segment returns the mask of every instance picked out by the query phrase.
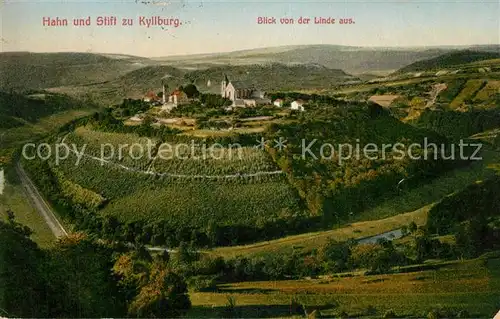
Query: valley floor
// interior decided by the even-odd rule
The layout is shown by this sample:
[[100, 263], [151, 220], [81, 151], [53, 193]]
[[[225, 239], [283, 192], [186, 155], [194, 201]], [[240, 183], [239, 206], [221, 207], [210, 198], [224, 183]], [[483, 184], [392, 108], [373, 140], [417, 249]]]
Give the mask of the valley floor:
[[[212, 292], [194, 292], [189, 295], [194, 306], [188, 316], [213, 317], [235, 313], [239, 317], [300, 317], [304, 312], [295, 311], [291, 300], [296, 300], [299, 304], [303, 304], [308, 314], [317, 309], [323, 316], [337, 316], [344, 312], [350, 317], [381, 317], [390, 310], [399, 317], [426, 317], [430, 310], [447, 311], [455, 317], [459, 311], [466, 310], [472, 318], [492, 318], [500, 306], [500, 259], [498, 254], [489, 258], [484, 257], [473, 260], [449, 262], [436, 262], [420, 266], [402, 267], [398, 269], [401, 273], [384, 275], [365, 276], [358, 273], [344, 274], [339, 277], [335, 276], [312, 279], [259, 282], [247, 282], [219, 285], [217, 290]], [[233, 311], [227, 309], [228, 299], [231, 295], [236, 305]]]

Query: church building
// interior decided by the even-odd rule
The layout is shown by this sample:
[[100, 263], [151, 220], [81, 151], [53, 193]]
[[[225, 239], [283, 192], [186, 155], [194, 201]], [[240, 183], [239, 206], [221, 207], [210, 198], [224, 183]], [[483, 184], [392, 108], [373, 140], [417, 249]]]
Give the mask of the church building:
[[240, 81], [230, 81], [226, 75], [221, 84], [221, 96], [227, 98], [233, 102], [232, 106], [242, 107], [251, 106], [264, 105], [271, 104], [271, 100], [265, 97], [265, 92], [256, 89], [252, 86]]

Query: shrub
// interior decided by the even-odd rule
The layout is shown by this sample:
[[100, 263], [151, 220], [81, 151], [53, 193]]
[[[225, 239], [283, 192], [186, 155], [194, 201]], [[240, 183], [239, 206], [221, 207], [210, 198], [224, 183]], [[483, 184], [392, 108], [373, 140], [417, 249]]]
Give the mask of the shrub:
[[391, 309], [389, 310], [388, 310], [384, 313], [383, 318], [388, 319], [392, 318], [396, 318], [396, 316], [395, 312]]
[[209, 291], [213, 291], [217, 289], [217, 284], [214, 276], [195, 276], [193, 277], [192, 277], [187, 280], [188, 286], [192, 291], [197, 292]]
[[427, 318], [428, 319], [439, 319], [439, 312], [436, 310], [432, 310], [428, 313]]

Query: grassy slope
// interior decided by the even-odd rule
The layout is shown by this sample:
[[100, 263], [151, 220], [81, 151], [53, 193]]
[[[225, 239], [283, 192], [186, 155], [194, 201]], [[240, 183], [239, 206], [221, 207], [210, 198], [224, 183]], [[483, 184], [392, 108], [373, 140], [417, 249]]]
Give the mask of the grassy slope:
[[359, 238], [373, 235], [398, 228], [412, 221], [423, 224], [428, 210], [432, 204], [447, 195], [457, 191], [474, 182], [495, 174], [494, 165], [500, 162], [500, 153], [485, 149], [482, 154], [483, 160], [474, 163], [467, 167], [447, 172], [428, 183], [412, 189], [397, 197], [388, 200], [379, 205], [365, 211], [356, 216], [356, 221], [366, 221], [353, 224], [349, 227], [328, 231], [303, 234], [257, 244], [233, 247], [227, 247], [216, 249], [214, 253], [227, 256], [232, 256], [240, 254], [253, 254], [263, 251], [275, 250], [289, 248], [295, 245], [311, 248], [319, 246], [331, 236], [339, 240], [345, 240], [351, 238]]
[[249, 282], [221, 285], [218, 292], [209, 292], [191, 293], [190, 297], [194, 306], [189, 315], [215, 317], [227, 303], [227, 297], [231, 295], [236, 298], [236, 309], [242, 317], [293, 317], [290, 313], [290, 301], [293, 296], [304, 304], [308, 310], [319, 309], [322, 315], [333, 316], [345, 311], [351, 316], [364, 316], [370, 306], [376, 309], [372, 317], [381, 317], [386, 311], [391, 309], [399, 316], [408, 317], [412, 316], [425, 317], [431, 309], [451, 309], [455, 314], [460, 310], [466, 310], [473, 318], [492, 318], [500, 305], [500, 259], [484, 259], [480, 258], [475, 260], [443, 263], [439, 269], [389, 275], [357, 276], [349, 278], [335, 278], [309, 279], [289, 281], [257, 282]]
[[464, 104], [465, 100], [470, 99], [472, 99], [481, 88], [483, 85], [485, 81], [477, 79], [478, 80], [469, 80], [461, 91], [450, 104], [450, 108], [454, 109], [458, 108]]
[[34, 230], [33, 240], [43, 247], [49, 245], [54, 241], [53, 235], [43, 219], [33, 207], [31, 203], [24, 193], [23, 189], [14, 173], [14, 168], [12, 168], [12, 153], [23, 145], [29, 141], [35, 140], [66, 123], [76, 118], [87, 115], [94, 111], [93, 109], [78, 109], [65, 111], [40, 118], [36, 123], [30, 123], [26, 122], [23, 126], [7, 129], [0, 129], [0, 134], [2, 143], [0, 150], [0, 163], [8, 164], [7, 172], [8, 176], [8, 180], [5, 188], [4, 195], [0, 195], [0, 218], [5, 218], [7, 209], [13, 210], [18, 221]]
[[39, 53], [17, 52], [0, 53], [0, 89], [38, 89], [69, 85], [81, 85], [96, 82], [102, 82], [120, 75], [137, 67], [128, 59], [119, 60], [106, 57], [98, 54], [82, 53]]
[[500, 53], [490, 52], [486, 52], [467, 50], [462, 50], [460, 51], [446, 53], [437, 57], [425, 60], [415, 62], [399, 70], [398, 73], [412, 72], [419, 71], [436, 70], [455, 66], [468, 63], [485, 60], [495, 59], [500, 57]]
[[305, 250], [309, 250], [316, 248], [325, 243], [330, 239], [334, 239], [338, 241], [345, 241], [352, 238], [356, 239], [373, 236], [381, 233], [396, 229], [413, 221], [418, 225], [424, 225], [426, 222], [427, 213], [431, 205], [412, 212], [406, 213], [380, 220], [357, 222], [351, 224], [345, 227], [327, 231], [323, 231], [298, 235], [290, 236], [284, 238], [255, 244], [241, 246], [227, 247], [223, 247], [215, 249], [210, 252], [216, 255], [220, 255], [226, 257], [233, 257], [239, 255], [246, 255], [257, 254], [261, 252], [275, 251], [294, 247], [301, 247]]
[[[264, 181], [245, 178], [241, 180], [223, 181], [201, 179], [174, 179], [154, 178], [148, 175], [132, 172], [110, 166], [102, 166], [95, 160], [84, 160], [77, 168], [74, 164], [75, 157], [70, 156], [67, 161], [63, 161], [58, 169], [65, 174], [68, 179], [84, 188], [91, 190], [111, 200], [103, 209], [102, 214], [116, 215], [119, 219], [128, 221], [140, 219], [154, 220], [165, 219], [172, 225], [183, 226], [206, 227], [208, 220], [213, 219], [224, 225], [239, 223], [254, 226], [256, 222], [288, 216], [288, 212], [282, 217], [283, 209], [290, 208], [292, 212], [297, 210], [298, 200], [293, 190], [286, 182], [282, 176], [272, 177]], [[120, 179], [120, 183], [115, 182]]]
[[258, 64], [274, 62], [289, 63], [318, 63], [330, 68], [341, 69], [355, 73], [391, 70], [395, 70], [416, 61], [423, 59], [431, 58], [450, 51], [449, 49], [430, 49], [426, 50], [420, 49], [363, 48], [332, 45], [302, 45], [300, 46], [292, 46], [269, 48], [203, 55], [168, 57], [156, 59], [166, 62], [170, 62], [174, 61], [179, 64], [190, 65], [229, 64], [243, 65], [244, 64]]
[[16, 221], [31, 228], [34, 232], [32, 238], [36, 243], [42, 247], [46, 247], [55, 242], [55, 238], [45, 221], [35, 209], [27, 198], [23, 188], [19, 183], [19, 179], [13, 173], [14, 169], [10, 167], [8, 176], [9, 175], [4, 192], [0, 197], [0, 219], [6, 219], [8, 210], [15, 212]]

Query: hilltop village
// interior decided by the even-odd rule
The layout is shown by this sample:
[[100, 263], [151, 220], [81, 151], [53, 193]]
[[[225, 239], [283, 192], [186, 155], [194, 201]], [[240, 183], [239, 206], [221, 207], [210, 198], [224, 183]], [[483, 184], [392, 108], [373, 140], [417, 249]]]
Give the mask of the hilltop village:
[[[228, 76], [224, 76], [224, 78], [221, 82], [220, 95], [226, 102], [230, 101], [230, 105], [225, 105], [227, 110], [240, 107], [272, 106], [281, 107], [287, 106], [292, 110], [305, 111], [304, 107], [305, 101], [302, 99], [290, 100], [285, 103], [285, 100], [281, 98], [272, 99], [270, 94], [242, 81], [229, 80]], [[167, 85], [163, 84], [161, 92], [157, 93], [149, 90], [144, 96], [143, 101], [150, 103], [154, 106], [161, 106], [162, 110], [169, 111], [177, 107], [199, 101], [200, 93], [194, 84], [190, 84], [185, 87], [177, 87], [170, 92]]]
[[[183, 86], [177, 86], [172, 89], [167, 84], [163, 83], [160, 90], [148, 90], [140, 100], [126, 99], [121, 106], [117, 106], [114, 110], [121, 110], [125, 125], [135, 125], [147, 123], [157, 126], [165, 126], [198, 135], [206, 135], [206, 130], [222, 132], [229, 131], [236, 133], [257, 133], [265, 129], [265, 125], [273, 123], [281, 117], [306, 111], [309, 104], [319, 105], [321, 99], [333, 101], [332, 97], [323, 97], [316, 95], [310, 95], [294, 92], [280, 93], [266, 92], [253, 85], [224, 76], [220, 83], [219, 93], [210, 93], [200, 92], [195, 84], [191, 83]], [[210, 80], [207, 84], [207, 88], [211, 86]]]

